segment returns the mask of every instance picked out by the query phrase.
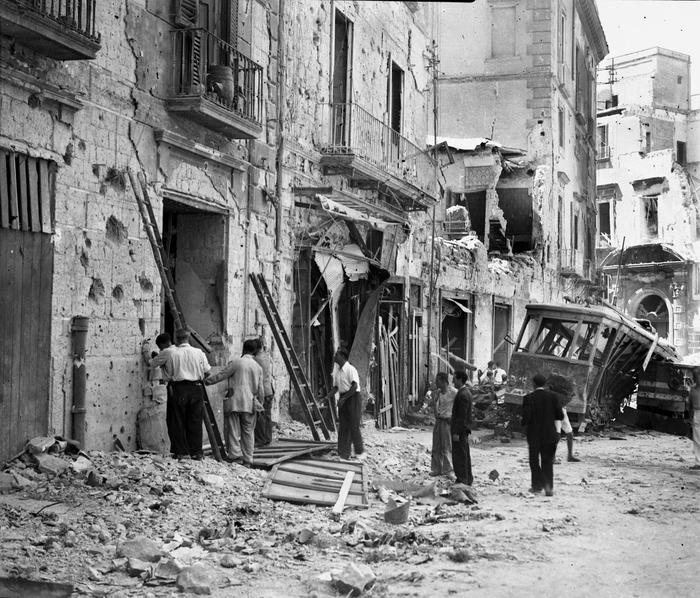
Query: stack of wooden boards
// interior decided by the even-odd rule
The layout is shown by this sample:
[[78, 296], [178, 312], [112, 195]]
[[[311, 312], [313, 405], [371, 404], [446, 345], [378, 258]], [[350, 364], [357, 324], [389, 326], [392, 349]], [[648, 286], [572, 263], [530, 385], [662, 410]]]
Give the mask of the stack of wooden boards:
[[393, 307], [388, 316], [386, 323], [380, 318], [377, 348], [379, 357], [381, 392], [377, 398], [376, 419], [378, 427], [382, 429], [400, 425], [399, 414], [400, 407], [399, 402], [400, 385], [399, 376], [399, 333], [398, 318], [393, 317]]
[[363, 464], [357, 461], [331, 460], [312, 458], [312, 454], [331, 450], [336, 445], [331, 442], [289, 439], [281, 439], [265, 447], [256, 447], [253, 458], [253, 466], [259, 468], [272, 469], [263, 489], [262, 497], [274, 500], [326, 506], [332, 506], [341, 512], [343, 507], [367, 508], [368, 504], [367, 478]]

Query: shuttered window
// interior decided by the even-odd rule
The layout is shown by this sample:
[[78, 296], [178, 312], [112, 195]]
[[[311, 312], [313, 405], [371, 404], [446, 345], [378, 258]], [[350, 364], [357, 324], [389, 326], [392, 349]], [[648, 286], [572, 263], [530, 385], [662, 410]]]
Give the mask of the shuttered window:
[[24, 154], [0, 149], [0, 228], [45, 233], [53, 233], [53, 188], [55, 165], [52, 161], [32, 157]]

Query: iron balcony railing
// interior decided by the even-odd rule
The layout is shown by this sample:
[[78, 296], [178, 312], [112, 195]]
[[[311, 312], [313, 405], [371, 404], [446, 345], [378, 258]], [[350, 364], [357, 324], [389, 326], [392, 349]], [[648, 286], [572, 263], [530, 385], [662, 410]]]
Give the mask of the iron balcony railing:
[[395, 176], [403, 179], [417, 187], [434, 195], [434, 176], [432, 170], [432, 163], [427, 150], [421, 148], [355, 103], [334, 103], [327, 105], [330, 110], [330, 136], [329, 143], [320, 149], [323, 154], [354, 155], [366, 160], [375, 166]]
[[177, 96], [197, 96], [204, 97], [239, 116], [258, 124], [262, 124], [263, 100], [263, 68], [252, 60], [238, 51], [228, 43], [202, 28], [176, 29], [172, 32], [174, 52], [173, 93]]
[[96, 34], [95, 19], [95, 10], [96, 0], [3, 0], [12, 2], [17, 5], [40, 15], [95, 41], [100, 41], [100, 35]]

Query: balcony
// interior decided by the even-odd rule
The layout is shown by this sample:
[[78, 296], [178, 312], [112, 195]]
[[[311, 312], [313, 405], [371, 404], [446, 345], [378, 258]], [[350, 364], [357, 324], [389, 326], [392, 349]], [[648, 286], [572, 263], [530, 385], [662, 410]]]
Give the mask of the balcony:
[[578, 278], [590, 281], [592, 275], [590, 259], [584, 259], [584, 255], [581, 250], [573, 249], [562, 249], [560, 252], [560, 276], [570, 278]]
[[320, 148], [322, 168], [326, 174], [340, 174], [346, 176], [353, 187], [375, 189], [398, 200], [403, 210], [420, 210], [431, 206], [437, 199], [438, 195], [432, 162], [426, 150], [419, 147], [356, 104], [350, 103], [327, 104], [329, 141]]
[[262, 133], [263, 96], [263, 68], [228, 44], [202, 28], [191, 28], [172, 31], [174, 54], [172, 89], [166, 105], [169, 111], [183, 116], [232, 139], [255, 139]]
[[12, 37], [20, 44], [48, 57], [60, 60], [81, 60], [94, 59], [100, 48], [100, 36], [95, 31], [95, 8], [96, 0], [1, 0], [0, 5], [0, 32], [5, 36]]

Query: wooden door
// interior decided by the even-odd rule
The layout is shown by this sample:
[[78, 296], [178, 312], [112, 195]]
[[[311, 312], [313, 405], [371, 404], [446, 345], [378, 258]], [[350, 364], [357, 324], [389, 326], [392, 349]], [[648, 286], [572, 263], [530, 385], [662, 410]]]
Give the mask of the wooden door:
[[52, 163], [12, 152], [0, 150], [0, 463], [21, 451], [29, 438], [48, 433], [50, 381], [51, 301], [52, 290], [53, 254], [51, 241], [52, 211]]

